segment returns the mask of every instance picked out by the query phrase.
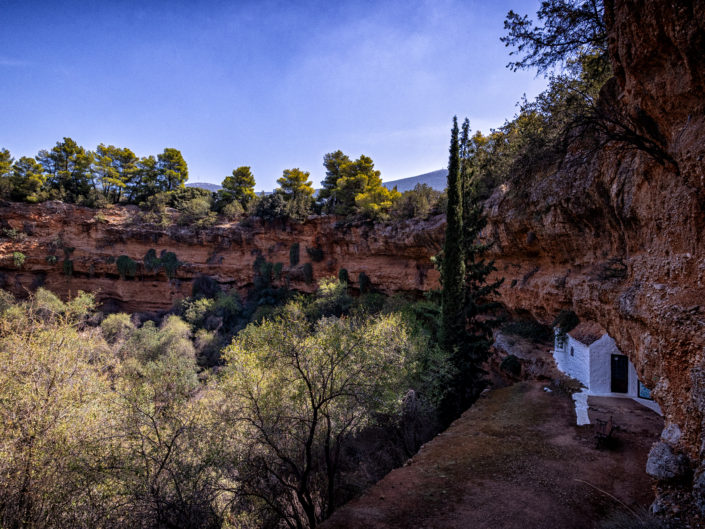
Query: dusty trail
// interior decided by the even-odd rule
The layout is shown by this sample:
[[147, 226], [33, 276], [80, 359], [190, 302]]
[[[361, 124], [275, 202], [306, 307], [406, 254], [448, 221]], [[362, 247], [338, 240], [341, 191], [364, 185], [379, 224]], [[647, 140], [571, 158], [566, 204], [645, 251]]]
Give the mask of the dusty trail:
[[626, 510], [611, 495], [630, 507], [648, 506], [653, 499], [652, 484], [644, 469], [648, 450], [662, 429], [662, 419], [653, 412], [628, 399], [591, 398], [591, 417], [613, 414], [617, 430], [618, 445], [612, 450], [595, 450], [591, 426], [577, 427], [570, 397], [565, 393], [543, 391], [543, 385], [535, 382], [522, 383], [489, 392], [447, 430], [429, 443], [405, 466], [393, 471], [361, 497], [338, 510], [324, 525], [325, 529], [370, 528], [508, 528], [593, 528], [596, 522], [617, 509]]

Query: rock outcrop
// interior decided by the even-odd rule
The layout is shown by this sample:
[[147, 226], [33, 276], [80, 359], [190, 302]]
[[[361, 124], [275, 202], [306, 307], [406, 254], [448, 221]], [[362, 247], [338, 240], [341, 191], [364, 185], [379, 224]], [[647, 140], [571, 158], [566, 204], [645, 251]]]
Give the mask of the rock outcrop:
[[[383, 292], [420, 292], [438, 286], [438, 274], [430, 259], [438, 250], [443, 239], [444, 217], [436, 217], [423, 222], [404, 222], [391, 225], [345, 225], [333, 217], [314, 217], [303, 223], [251, 221], [198, 230], [188, 227], [161, 228], [150, 224], [141, 224], [135, 207], [117, 207], [101, 211], [55, 202], [35, 205], [8, 204], [0, 205], [0, 217], [5, 236], [0, 242], [0, 285], [18, 295], [43, 286], [65, 297], [80, 290], [95, 291], [99, 300], [112, 308], [135, 312], [150, 312], [170, 309], [175, 300], [191, 295], [193, 281], [200, 276], [212, 277], [227, 289], [235, 288], [243, 292], [253, 285], [257, 256], [272, 264], [282, 263], [279, 285], [288, 280], [291, 289], [311, 292], [319, 279], [338, 275], [340, 269], [345, 267], [355, 287], [362, 272], [369, 276], [373, 288]], [[157, 257], [164, 251], [173, 252], [181, 265], [170, 275], [162, 268], [152, 271], [145, 263], [145, 256], [153, 248]], [[124, 255], [136, 262], [135, 277], [121, 277], [117, 260]], [[291, 265], [291, 248], [298, 243], [298, 263]], [[20, 267], [12, 259], [15, 252], [21, 252], [26, 258]], [[311, 264], [313, 282], [303, 271], [307, 263]]]
[[[705, 455], [705, 151], [705, 2], [626, 1], [605, 1], [609, 35], [609, 46], [615, 78], [607, 85], [615, 104], [637, 133], [647, 135], [660, 152], [647, 152], [631, 144], [614, 142], [591, 154], [576, 148], [568, 154], [557, 171], [537, 179], [521, 200], [511, 188], [499, 190], [486, 204], [490, 220], [485, 236], [496, 243], [493, 252], [500, 274], [506, 278], [501, 290], [503, 304], [512, 309], [528, 311], [544, 323], [549, 323], [562, 308], [575, 311], [581, 319], [595, 321], [604, 327], [634, 364], [643, 383], [651, 387], [669, 425], [678, 425], [664, 441], [671, 449], [658, 452], [686, 456], [696, 476], [703, 476]], [[700, 477], [692, 498], [676, 500], [705, 505]], [[692, 489], [686, 477], [681, 492], [687, 496]]]

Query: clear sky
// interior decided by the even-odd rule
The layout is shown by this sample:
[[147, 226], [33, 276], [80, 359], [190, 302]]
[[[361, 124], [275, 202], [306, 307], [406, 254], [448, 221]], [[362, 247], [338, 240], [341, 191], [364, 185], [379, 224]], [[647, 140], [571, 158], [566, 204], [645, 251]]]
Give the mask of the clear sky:
[[339, 149], [352, 156], [371, 155], [384, 180], [394, 180], [438, 169], [447, 165], [447, 149], [452, 115], [469, 116], [472, 128], [485, 132], [513, 116], [522, 93], [533, 98], [546, 83], [531, 72], [514, 73], [505, 68], [509, 52], [499, 40], [507, 10], [534, 14], [539, 2], [515, 0], [289, 1], [67, 1], [0, 0], [0, 147], [9, 148], [14, 157], [33, 155], [67, 135], [90, 150], [102, 143], [128, 147], [141, 156], [160, 153], [166, 146], [180, 149], [189, 165], [190, 181], [221, 182], [236, 166], [251, 165], [259, 189], [273, 189], [283, 169], [297, 167], [309, 171], [317, 184], [324, 175], [323, 154]]

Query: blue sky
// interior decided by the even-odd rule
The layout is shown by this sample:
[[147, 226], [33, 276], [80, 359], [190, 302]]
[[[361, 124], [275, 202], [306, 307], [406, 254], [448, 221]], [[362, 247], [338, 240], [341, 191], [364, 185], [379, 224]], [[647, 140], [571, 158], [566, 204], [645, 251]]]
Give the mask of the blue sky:
[[140, 1], [0, 1], [0, 147], [8, 148], [14, 156], [33, 155], [67, 135], [91, 150], [101, 143], [129, 147], [139, 155], [156, 154], [166, 147], [180, 148], [189, 165], [190, 181], [221, 182], [236, 166], [251, 165], [259, 189], [273, 189], [283, 169], [297, 167], [309, 171], [316, 184], [324, 175], [322, 156], [338, 148], [355, 157], [363, 153], [372, 157], [384, 180], [393, 180], [445, 167], [451, 116], [470, 117], [472, 128], [486, 132], [512, 116], [523, 93], [532, 98], [546, 83], [531, 72], [514, 73], [505, 68], [509, 51], [499, 40], [507, 10], [534, 14], [539, 1], [412, 0], [383, 2], [359, 1]]

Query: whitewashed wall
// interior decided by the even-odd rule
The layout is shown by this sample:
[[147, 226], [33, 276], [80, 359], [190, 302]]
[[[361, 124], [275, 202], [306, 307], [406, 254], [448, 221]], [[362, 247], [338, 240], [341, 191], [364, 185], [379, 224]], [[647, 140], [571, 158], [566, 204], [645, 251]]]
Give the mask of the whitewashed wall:
[[[611, 392], [611, 357], [613, 354], [618, 355], [623, 355], [617, 347], [615, 342], [609, 335], [605, 334], [590, 346], [590, 370], [589, 385], [590, 393], [594, 395], [606, 394]], [[635, 397], [638, 395], [638, 380], [635, 368], [628, 359], [628, 390], [627, 395]]]
[[[585, 345], [568, 335], [567, 334], [563, 344], [560, 343], [557, 332], [554, 343], [554, 357], [560, 370], [579, 381], [588, 388], [590, 383], [589, 350]], [[571, 356], [571, 346], [574, 350]]]

